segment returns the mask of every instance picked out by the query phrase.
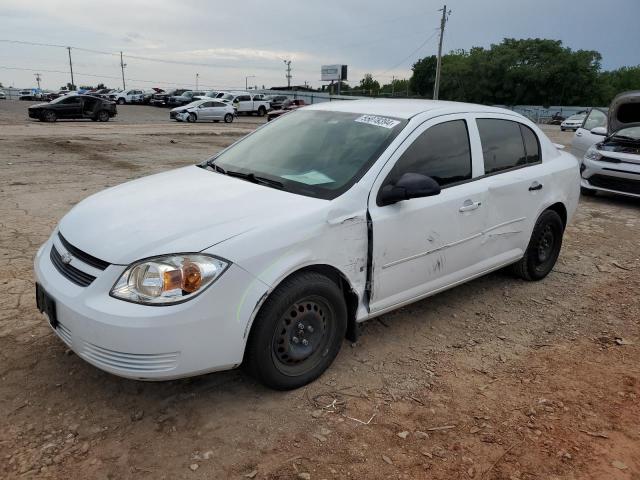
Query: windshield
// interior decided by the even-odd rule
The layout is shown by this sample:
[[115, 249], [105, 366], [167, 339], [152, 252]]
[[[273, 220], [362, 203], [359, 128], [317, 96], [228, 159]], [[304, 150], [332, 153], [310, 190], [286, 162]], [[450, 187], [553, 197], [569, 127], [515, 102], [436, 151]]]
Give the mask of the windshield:
[[281, 183], [283, 189], [296, 193], [327, 199], [335, 198], [346, 190], [362, 176], [406, 124], [406, 120], [402, 120], [352, 113], [310, 110], [299, 110], [286, 115], [256, 131], [220, 154], [212, 161], [227, 172], [237, 172], [259, 176]]
[[48, 103], [52, 104], [56, 104], [64, 101], [68, 99], [73, 96], [67, 95], [65, 96], [61, 96]]
[[616, 132], [611, 136], [614, 138], [620, 138], [627, 139], [635, 141], [640, 141], [640, 127], [636, 126], [637, 127], [630, 127], [621, 129]]

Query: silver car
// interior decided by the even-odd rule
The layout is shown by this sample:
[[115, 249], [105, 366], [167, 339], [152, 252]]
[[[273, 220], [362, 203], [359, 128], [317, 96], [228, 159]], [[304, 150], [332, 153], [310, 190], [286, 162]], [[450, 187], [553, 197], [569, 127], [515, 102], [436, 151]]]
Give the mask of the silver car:
[[608, 192], [640, 198], [640, 91], [621, 93], [613, 100], [609, 109], [606, 133], [600, 142], [593, 145], [587, 150], [581, 162], [580, 168], [581, 174], [581, 190], [584, 195], [594, 195], [599, 191]]

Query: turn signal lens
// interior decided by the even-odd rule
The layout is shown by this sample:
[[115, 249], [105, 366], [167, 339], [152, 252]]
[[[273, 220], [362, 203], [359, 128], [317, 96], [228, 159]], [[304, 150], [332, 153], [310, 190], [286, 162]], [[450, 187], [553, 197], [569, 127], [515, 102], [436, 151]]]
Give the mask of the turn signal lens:
[[216, 280], [229, 267], [229, 262], [212, 256], [201, 254], [187, 254], [159, 257], [147, 260], [134, 264], [127, 268], [110, 292], [113, 297], [138, 303], [147, 304], [169, 304], [183, 301], [196, 295]]

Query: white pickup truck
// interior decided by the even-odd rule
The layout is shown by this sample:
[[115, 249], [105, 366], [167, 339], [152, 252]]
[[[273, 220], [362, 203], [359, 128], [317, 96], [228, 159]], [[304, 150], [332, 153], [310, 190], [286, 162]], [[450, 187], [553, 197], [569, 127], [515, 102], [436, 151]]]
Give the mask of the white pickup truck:
[[119, 105], [130, 103], [143, 103], [144, 97], [144, 91], [139, 89], [130, 89], [117, 92], [113, 92], [109, 94], [109, 99], [115, 102]]
[[242, 113], [251, 115], [251, 114], [255, 113], [260, 116], [264, 116], [271, 107], [270, 102], [264, 99], [264, 94], [251, 94], [247, 92], [232, 92], [235, 96], [232, 103], [238, 114]]

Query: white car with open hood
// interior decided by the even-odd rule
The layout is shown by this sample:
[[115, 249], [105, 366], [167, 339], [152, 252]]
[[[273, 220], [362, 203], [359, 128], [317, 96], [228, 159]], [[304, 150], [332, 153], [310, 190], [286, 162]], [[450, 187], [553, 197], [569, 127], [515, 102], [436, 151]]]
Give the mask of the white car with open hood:
[[580, 168], [582, 193], [586, 195], [594, 195], [599, 191], [640, 198], [640, 91], [632, 91], [622, 93], [616, 96], [609, 107], [606, 127], [596, 127], [590, 131], [596, 140], [588, 149], [581, 160]]
[[345, 337], [355, 342], [357, 324], [508, 265], [525, 280], [541, 280], [551, 271], [559, 254], [565, 227], [574, 213], [579, 197], [578, 161], [571, 154], [558, 150], [537, 126], [519, 114], [503, 109], [454, 102], [407, 100], [366, 100], [324, 103], [301, 108], [264, 125], [204, 163], [143, 178], [97, 193], [77, 204], [61, 221], [34, 258], [38, 304], [58, 336], [78, 355], [95, 366], [121, 376], [144, 380], [177, 378], [245, 365], [256, 378], [275, 389], [297, 388], [317, 378], [334, 360]]

